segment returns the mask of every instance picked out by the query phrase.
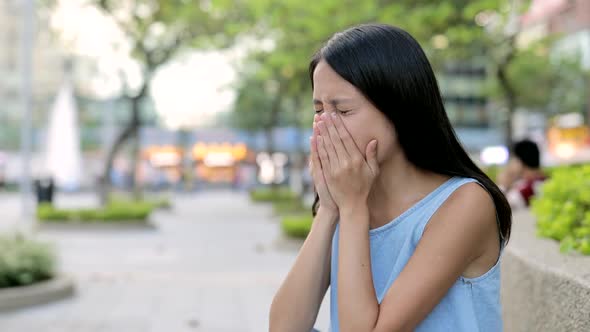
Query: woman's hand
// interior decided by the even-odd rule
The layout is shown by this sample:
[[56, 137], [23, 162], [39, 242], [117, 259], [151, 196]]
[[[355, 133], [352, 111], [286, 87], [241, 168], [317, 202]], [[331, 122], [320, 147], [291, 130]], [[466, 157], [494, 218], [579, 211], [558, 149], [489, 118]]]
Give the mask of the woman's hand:
[[360, 204], [366, 204], [373, 182], [379, 173], [379, 166], [377, 160], [377, 140], [371, 140], [366, 147], [366, 159], [362, 154], [342, 121], [341, 117], [336, 113], [328, 114], [324, 112], [316, 126], [319, 130], [320, 135], [316, 137], [319, 157], [321, 164], [321, 168], [329, 190], [339, 211]]
[[320, 208], [329, 213], [336, 215], [338, 214], [338, 208], [333, 199], [328, 189], [319, 156], [317, 145], [317, 138], [319, 135], [319, 130], [316, 123], [319, 121], [319, 115], [314, 115], [313, 132], [313, 136], [311, 137], [310, 148], [311, 153], [310, 168], [312, 177], [316, 191], [320, 199]]

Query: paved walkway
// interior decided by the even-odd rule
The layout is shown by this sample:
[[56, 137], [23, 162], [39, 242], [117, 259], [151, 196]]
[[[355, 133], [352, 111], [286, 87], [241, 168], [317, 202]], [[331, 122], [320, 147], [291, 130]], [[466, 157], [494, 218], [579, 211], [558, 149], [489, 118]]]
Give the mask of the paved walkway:
[[[55, 243], [60, 257], [61, 271], [76, 278], [77, 293], [74, 298], [55, 303], [8, 313], [0, 314], [0, 332], [96, 332], [100, 331], [127, 332], [175, 332], [190, 331], [233, 332], [268, 331], [268, 312], [272, 297], [296, 256], [296, 249], [292, 246], [279, 245], [281, 237], [278, 224], [267, 206], [252, 205], [245, 195], [228, 191], [218, 191], [175, 197], [173, 210], [155, 213], [152, 221], [157, 227], [152, 230], [42, 230], [39, 236]], [[18, 197], [1, 196], [0, 209], [2, 218], [18, 214]], [[324, 302], [316, 327], [322, 331], [328, 331], [328, 305]], [[71, 198], [87, 203], [92, 198]]]

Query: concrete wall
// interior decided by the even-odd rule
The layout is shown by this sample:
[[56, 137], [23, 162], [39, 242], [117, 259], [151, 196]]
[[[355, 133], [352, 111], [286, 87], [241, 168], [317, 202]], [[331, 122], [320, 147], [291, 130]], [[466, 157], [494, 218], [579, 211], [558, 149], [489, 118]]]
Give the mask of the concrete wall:
[[558, 244], [554, 241], [536, 237], [536, 231], [534, 219], [527, 210], [514, 213], [512, 236], [503, 258], [502, 265], [502, 301], [504, 316], [505, 332], [536, 331], [566, 332], [581, 331], [590, 331], [590, 257], [573, 254], [560, 254]]

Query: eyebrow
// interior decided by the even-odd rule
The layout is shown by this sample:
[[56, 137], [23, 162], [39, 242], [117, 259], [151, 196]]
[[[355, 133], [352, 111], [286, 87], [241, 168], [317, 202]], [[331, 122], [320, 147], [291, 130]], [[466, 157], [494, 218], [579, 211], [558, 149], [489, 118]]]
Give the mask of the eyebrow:
[[[333, 99], [329, 101], [329, 104], [333, 104], [331, 105], [336, 106], [339, 104], [353, 101], [353, 99], [347, 98], [339, 98], [337, 99]], [[313, 104], [316, 105], [323, 105], [323, 104], [320, 100], [316, 99], [313, 99]]]

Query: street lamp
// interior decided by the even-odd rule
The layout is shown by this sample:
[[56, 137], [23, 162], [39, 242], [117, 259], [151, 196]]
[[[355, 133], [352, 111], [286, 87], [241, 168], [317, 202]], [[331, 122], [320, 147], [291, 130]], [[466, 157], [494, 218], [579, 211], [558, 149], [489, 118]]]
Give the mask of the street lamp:
[[[22, 203], [22, 215], [24, 222], [29, 223], [32, 217], [31, 198], [32, 194], [31, 171], [32, 131], [32, 55], [34, 32], [34, 0], [23, 0], [22, 4], [21, 49], [21, 72], [22, 76], [21, 95], [23, 110], [21, 128], [21, 148], [22, 172], [20, 180], [20, 187]], [[26, 227], [31, 225], [23, 225]]]

